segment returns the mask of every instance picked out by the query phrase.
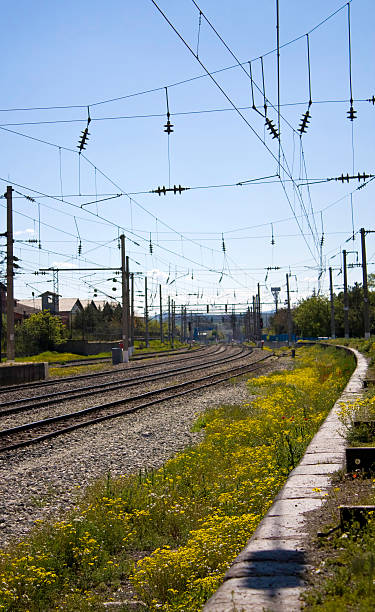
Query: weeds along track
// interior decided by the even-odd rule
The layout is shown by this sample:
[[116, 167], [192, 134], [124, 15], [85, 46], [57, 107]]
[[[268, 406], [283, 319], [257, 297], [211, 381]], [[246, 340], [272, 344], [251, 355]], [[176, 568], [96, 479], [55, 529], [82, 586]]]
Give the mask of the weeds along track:
[[[27, 423], [0, 431], [0, 452], [10, 451], [43, 441], [85, 427], [118, 417], [136, 412], [153, 405], [177, 398], [202, 389], [225, 382], [233, 378], [261, 369], [264, 361], [270, 358], [273, 354], [268, 354], [260, 357], [258, 356], [250, 362], [232, 367], [227, 366], [219, 372], [196, 378], [190, 377], [185, 381], [127, 397], [121, 398], [86, 408]], [[243, 358], [251, 355], [251, 350], [241, 349], [241, 356], [237, 354], [233, 358]], [[201, 367], [208, 368], [212, 364], [207, 364]], [[230, 357], [225, 356], [226, 364]]]
[[147, 359], [142, 365], [137, 365], [131, 362], [125, 365], [121, 364], [119, 368], [114, 368], [97, 372], [82, 374], [66, 377], [61, 377], [47, 380], [0, 387], [0, 399], [3, 394], [13, 393], [16, 394], [25, 390], [27, 391], [35, 388], [50, 387], [55, 386], [59, 388], [63, 385], [82, 380], [95, 378], [120, 376], [133, 371], [151, 367], [158, 367], [164, 364], [176, 363], [182, 361], [188, 361], [191, 359], [202, 358], [206, 355], [211, 355], [223, 351], [223, 345], [206, 348], [202, 348], [189, 351], [182, 357], [180, 357], [181, 353], [176, 353], [176, 357], [172, 355], [167, 359], [162, 360], [159, 358], [154, 361], [154, 358]]
[[126, 372], [126, 376], [98, 383], [91, 383], [85, 386], [70, 386], [66, 389], [61, 390], [59, 385], [56, 386], [57, 390], [49, 390], [45, 393], [8, 400], [0, 402], [0, 419], [13, 414], [41, 408], [59, 403], [78, 399], [84, 397], [91, 397], [96, 394], [105, 392], [109, 393], [151, 382], [157, 382], [162, 379], [173, 377], [206, 368], [237, 360], [252, 353], [252, 349], [222, 347], [222, 350], [206, 355], [203, 360], [199, 355], [199, 360], [195, 359], [193, 365], [186, 364], [175, 367], [174, 363], [168, 368], [151, 372], [142, 367], [143, 372], [134, 375], [134, 371]]

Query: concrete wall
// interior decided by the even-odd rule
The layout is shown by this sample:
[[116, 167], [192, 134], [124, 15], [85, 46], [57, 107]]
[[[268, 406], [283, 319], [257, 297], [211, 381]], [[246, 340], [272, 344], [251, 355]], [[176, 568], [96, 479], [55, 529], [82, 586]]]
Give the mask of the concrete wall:
[[82, 340], [69, 340], [59, 345], [57, 349], [60, 352], [68, 352], [80, 355], [92, 355], [103, 352], [110, 352], [112, 348], [119, 346], [119, 340], [115, 341], [106, 342], [96, 341], [91, 342]]
[[0, 386], [4, 386], [8, 385], [17, 384], [39, 380], [48, 379], [48, 363], [44, 362], [38, 363], [16, 363], [9, 364], [5, 363], [0, 365]]

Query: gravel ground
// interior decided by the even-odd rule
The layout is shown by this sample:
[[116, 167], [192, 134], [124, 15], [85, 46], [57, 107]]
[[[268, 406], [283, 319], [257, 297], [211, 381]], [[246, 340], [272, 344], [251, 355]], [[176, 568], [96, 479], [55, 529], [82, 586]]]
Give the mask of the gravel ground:
[[[202, 362], [183, 364], [189, 366], [195, 365], [200, 368], [191, 372], [179, 374], [173, 373], [167, 377], [144, 382], [140, 384], [135, 380], [134, 385], [120, 389], [111, 390], [111, 388], [103, 389], [100, 393], [96, 392], [80, 398], [74, 399], [67, 398], [64, 402], [53, 404], [53, 398], [49, 405], [39, 408], [37, 402], [31, 409], [6, 416], [0, 416], [0, 429], [2, 430], [57, 415], [70, 413], [115, 400], [135, 396], [164, 387], [184, 382], [188, 380], [202, 377], [208, 374], [208, 367], [210, 374], [225, 372], [228, 366], [235, 367], [240, 364], [252, 363], [258, 359], [258, 353], [253, 353], [245, 357], [240, 356], [236, 359], [230, 360], [232, 354], [228, 353], [227, 360], [212, 366], [207, 358], [202, 369]], [[167, 372], [165, 368], [161, 370], [152, 370], [152, 374]], [[48, 389], [40, 392], [50, 394], [54, 390]], [[76, 389], [73, 380], [69, 389]], [[112, 383], [122, 382], [115, 378]], [[7, 402], [4, 396], [1, 401]], [[12, 395], [11, 400], [16, 399]], [[90, 382], [86, 380], [86, 385]]]
[[167, 370], [176, 363], [176, 367], [182, 367], [184, 360], [187, 365], [196, 363], [202, 358], [209, 356], [213, 359], [215, 354], [219, 359], [224, 348], [216, 353], [216, 348], [210, 347], [201, 351], [181, 356], [180, 355], [172, 356], [167, 359], [154, 358], [141, 363], [133, 362], [123, 365], [111, 366], [109, 370], [107, 363], [100, 376], [90, 376], [90, 374], [80, 378], [81, 374], [72, 377], [67, 380], [63, 378], [49, 379], [47, 386], [42, 383], [34, 386], [26, 386], [22, 388], [15, 387], [11, 390], [4, 392], [0, 389], [0, 405], [8, 400], [21, 399], [25, 397], [34, 397], [43, 393], [47, 393], [74, 388], [84, 387], [94, 380], [94, 383], [117, 382], [128, 378], [129, 371], [135, 370], [136, 377], [140, 375], [144, 372], [149, 372], [152, 367], [152, 372], [157, 372]]
[[[55, 516], [72, 506], [82, 488], [91, 483], [94, 478], [110, 473], [114, 476], [137, 471], [141, 468], [157, 468], [172, 455], [199, 440], [201, 435], [190, 431], [191, 426], [197, 414], [213, 406], [228, 403], [240, 403], [249, 398], [244, 379], [235, 384], [228, 383], [203, 391], [195, 391], [191, 396], [164, 403], [139, 412], [68, 434], [33, 447], [8, 453], [0, 457], [0, 548], [4, 547], [13, 539], [19, 540], [25, 536], [37, 519], [42, 519], [51, 514]], [[262, 373], [287, 367], [288, 359], [272, 359], [263, 366]]]

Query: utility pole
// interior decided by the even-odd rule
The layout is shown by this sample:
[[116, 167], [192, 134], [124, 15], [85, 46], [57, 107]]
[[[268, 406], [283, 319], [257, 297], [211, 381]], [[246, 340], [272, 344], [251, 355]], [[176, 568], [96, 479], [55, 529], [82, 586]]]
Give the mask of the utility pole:
[[160, 283], [159, 286], [159, 293], [160, 313], [160, 341], [163, 345], [164, 340], [163, 333], [163, 320], [162, 301], [162, 288]]
[[364, 303], [364, 335], [366, 339], [370, 337], [370, 328], [369, 305], [368, 289], [367, 274], [366, 248], [365, 237], [366, 233], [364, 228], [361, 228], [360, 232], [361, 234], [362, 260], [363, 285]]
[[331, 322], [331, 338], [335, 338], [336, 337], [335, 332], [335, 322], [334, 301], [333, 283], [332, 276], [332, 269], [330, 266], [329, 270], [330, 292], [330, 300]]
[[123, 360], [126, 364], [129, 360], [129, 340], [128, 317], [128, 296], [126, 270], [125, 242], [125, 237], [122, 233], [120, 237], [121, 247], [121, 264], [122, 286], [122, 332], [123, 354]]
[[287, 320], [288, 340], [288, 345], [289, 347], [291, 343], [292, 327], [291, 314], [290, 301], [289, 280], [289, 275], [287, 272], [286, 276], [287, 296]]
[[347, 254], [346, 250], [343, 250], [343, 266], [344, 288], [344, 334], [345, 338], [349, 338], [349, 317], [348, 319], [349, 311], [348, 295], [347, 286], [347, 267], [346, 258]]
[[257, 296], [258, 306], [257, 310], [258, 324], [258, 339], [260, 342], [261, 338], [262, 331], [261, 328], [261, 302], [260, 289], [260, 285], [258, 282], [257, 287]]
[[144, 311], [145, 317], [145, 340], [146, 348], [150, 347], [149, 346], [149, 339], [148, 310], [147, 286], [147, 277], [145, 277], [145, 313]]
[[255, 303], [255, 295], [253, 295], [253, 330], [254, 342], [257, 338], [257, 333], [258, 335], [257, 328], [257, 321]]
[[131, 335], [131, 346], [135, 347], [134, 346], [134, 273], [131, 273]]
[[6, 194], [5, 195], [7, 202], [7, 272], [7, 360], [14, 360], [15, 356], [14, 327], [14, 270], [13, 247], [13, 229], [12, 206], [12, 192], [13, 190], [11, 186], [7, 186]]
[[172, 342], [171, 341], [171, 299], [169, 294], [168, 299], [168, 343]]
[[175, 304], [174, 300], [171, 300], [171, 347], [174, 348], [175, 324]]
[[[126, 256], [126, 299], [127, 312], [128, 332], [128, 337], [129, 349], [132, 345], [131, 338], [131, 325], [130, 302], [130, 277], [129, 262], [129, 258], [130, 257]], [[131, 351], [130, 349], [130, 353], [129, 358], [131, 355]]]

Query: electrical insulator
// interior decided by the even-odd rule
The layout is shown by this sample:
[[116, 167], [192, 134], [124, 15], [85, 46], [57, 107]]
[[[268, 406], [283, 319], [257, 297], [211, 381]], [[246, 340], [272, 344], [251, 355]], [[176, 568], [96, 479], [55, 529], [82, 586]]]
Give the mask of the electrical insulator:
[[347, 118], [351, 120], [352, 121], [357, 118], [356, 117], [357, 112], [358, 111], [354, 110], [352, 103], [348, 112], [347, 110]]
[[310, 121], [311, 116], [309, 110], [310, 109], [308, 109], [302, 118], [298, 130], [299, 131], [301, 135], [306, 132], [308, 125], [308, 124]]
[[174, 125], [170, 123], [170, 114], [168, 111], [167, 116], [167, 122], [164, 126], [165, 129], [164, 130], [168, 135], [174, 131], [173, 129]]
[[88, 127], [86, 127], [81, 133], [81, 137], [78, 145], [77, 148], [79, 148], [79, 151], [85, 150], [89, 134], [90, 134], [88, 131]]
[[151, 238], [149, 244], [149, 249], [151, 255], [153, 252], [153, 246], [151, 240]]
[[222, 236], [222, 251], [225, 253], [226, 252], [226, 248], [223, 236], [223, 233]]
[[78, 250], [78, 255], [81, 255], [82, 249], [82, 247], [81, 240], [79, 241]]
[[206, 307], [207, 313], [209, 313], [209, 307], [208, 303]]
[[324, 232], [321, 237], [320, 246], [323, 246], [324, 242]]
[[164, 185], [163, 187], [159, 187], [155, 190], [152, 192], [157, 193], [158, 193], [159, 197], [162, 194], [166, 195], [166, 188]]
[[272, 134], [272, 138], [275, 139], [279, 139], [279, 135], [277, 131], [276, 127], [272, 121], [267, 117], [266, 116], [265, 123], [266, 127], [270, 132]]
[[225, 304], [225, 313], [227, 313], [228, 306], [229, 305]]

